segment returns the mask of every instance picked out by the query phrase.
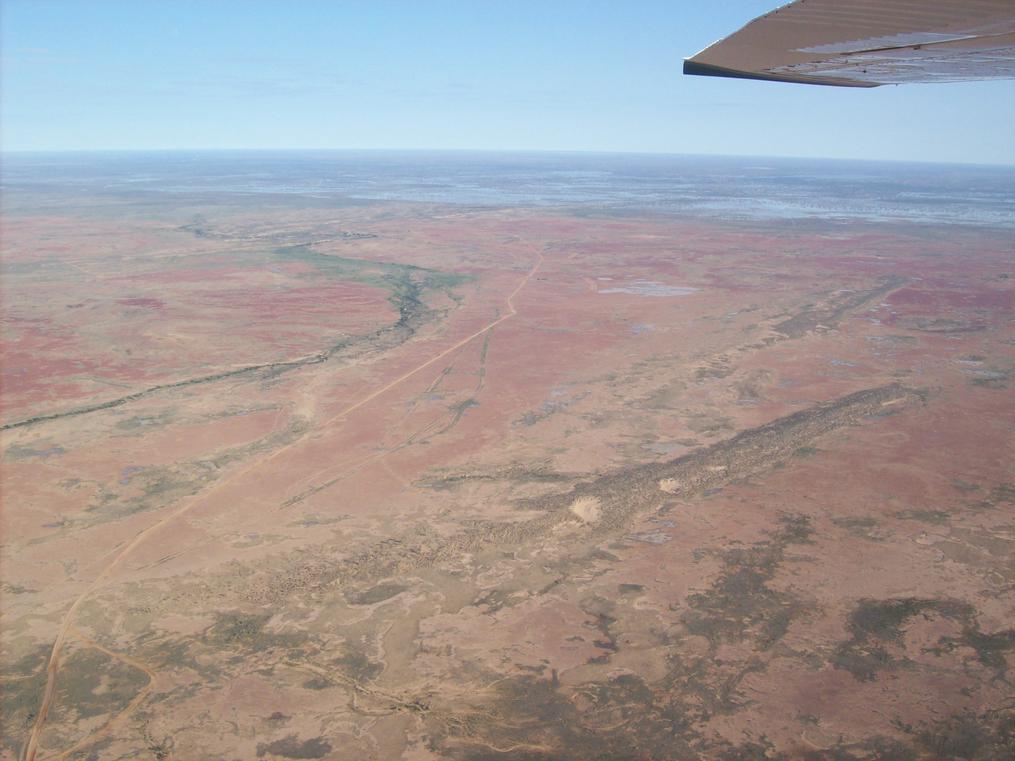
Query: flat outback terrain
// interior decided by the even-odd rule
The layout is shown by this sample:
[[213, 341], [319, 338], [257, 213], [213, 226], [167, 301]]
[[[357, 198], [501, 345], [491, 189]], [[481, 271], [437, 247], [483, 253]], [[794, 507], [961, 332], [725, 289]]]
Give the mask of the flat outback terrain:
[[944, 168], [810, 166], [668, 165], [647, 179], [639, 167], [497, 162], [481, 171], [463, 159], [382, 166], [374, 187], [368, 158], [342, 159], [322, 181], [276, 176], [243, 157], [212, 165], [152, 158], [151, 166], [12, 164], [5, 179], [3, 220], [2, 759], [318, 759], [850, 761], [1000, 760], [1015, 756], [1015, 175]]

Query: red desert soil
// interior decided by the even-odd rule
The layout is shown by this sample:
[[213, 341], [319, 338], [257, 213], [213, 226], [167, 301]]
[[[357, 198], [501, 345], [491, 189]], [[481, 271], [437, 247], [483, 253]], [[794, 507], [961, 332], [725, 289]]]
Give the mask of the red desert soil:
[[1015, 358], [1010, 239], [990, 230], [863, 224], [831, 229], [664, 218], [598, 219], [539, 209], [466, 210], [396, 203], [305, 210], [220, 207], [200, 238], [168, 209], [155, 221], [123, 199], [121, 217], [97, 220], [65, 198], [61, 214], [14, 216], [5, 223], [5, 264], [18, 265], [3, 284], [3, 759], [404, 758], [886, 759], [958, 756], [993, 760], [1009, 726], [1015, 544], [1012, 380]]

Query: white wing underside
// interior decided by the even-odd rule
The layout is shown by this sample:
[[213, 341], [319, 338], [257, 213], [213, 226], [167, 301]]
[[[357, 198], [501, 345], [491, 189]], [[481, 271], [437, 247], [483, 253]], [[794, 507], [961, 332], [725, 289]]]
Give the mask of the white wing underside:
[[862, 87], [917, 82], [945, 82], [1015, 78], [1015, 0], [796, 0], [757, 19], [684, 61], [684, 73], [816, 84]]

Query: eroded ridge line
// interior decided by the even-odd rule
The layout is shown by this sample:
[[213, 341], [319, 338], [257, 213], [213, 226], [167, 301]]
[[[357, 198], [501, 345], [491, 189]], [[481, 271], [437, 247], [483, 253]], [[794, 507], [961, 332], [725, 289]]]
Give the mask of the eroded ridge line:
[[[173, 512], [143, 530], [121, 550], [74, 601], [62, 619], [47, 665], [47, 682], [39, 709], [23, 755], [24, 761], [35, 761], [39, 738], [52, 702], [62, 648], [73, 625], [74, 616], [81, 605], [108, 580], [117, 567], [138, 547], [160, 529], [186, 514], [229, 484], [282, 454], [302, 439], [297, 439], [258, 461], [254, 462], [214, 485], [205, 493], [196, 495]], [[343, 409], [322, 423], [320, 427], [326, 427], [342, 420], [348, 415], [480, 336], [517, 314], [514, 299], [541, 267], [545, 256], [540, 254], [536, 262], [506, 299], [507, 312], [467, 337], [359, 401]]]
[[290, 369], [325, 362], [329, 357], [329, 351], [324, 351], [291, 360], [251, 365], [198, 377], [151, 386], [115, 399], [74, 408], [60, 412], [39, 415], [2, 425], [0, 431], [9, 430], [68, 417], [78, 416], [122, 406], [163, 391], [207, 383], [211, 383], [260, 371]]
[[[519, 501], [516, 505], [537, 515], [524, 521], [478, 520], [450, 537], [439, 537], [422, 524], [396, 536], [378, 540], [353, 555], [324, 568], [301, 566], [309, 572], [306, 580], [293, 584], [290, 579], [301, 575], [300, 569], [269, 582], [259, 598], [267, 606], [290, 598], [296, 589], [322, 589], [335, 583], [364, 582], [415, 573], [419, 569], [457, 565], [464, 556], [478, 553], [495, 546], [503, 550], [542, 541], [566, 524], [577, 530], [561, 539], [570, 543], [573, 558], [579, 547], [593, 548], [609, 537], [620, 538], [639, 517], [656, 513], [673, 500], [696, 500], [712, 491], [769, 472], [815, 440], [866, 422], [898, 413], [926, 399], [925, 392], [892, 383], [820, 402], [673, 459], [628, 466], [579, 482], [563, 491]], [[574, 506], [584, 500], [595, 501], [598, 515], [582, 515]]]

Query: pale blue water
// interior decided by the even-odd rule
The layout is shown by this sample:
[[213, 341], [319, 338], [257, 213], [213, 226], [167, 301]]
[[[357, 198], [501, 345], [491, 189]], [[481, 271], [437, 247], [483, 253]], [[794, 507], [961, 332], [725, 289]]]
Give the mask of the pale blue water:
[[1015, 227], [1015, 167], [1006, 167], [667, 155], [329, 152], [168, 152], [148, 153], [6, 154], [2, 163], [2, 186], [5, 191], [52, 189], [84, 193], [133, 193], [262, 195], [269, 194], [349, 201], [388, 200], [492, 206], [536, 205], [574, 207], [589, 213], [645, 213], [735, 219], [799, 219], [892, 221]]

